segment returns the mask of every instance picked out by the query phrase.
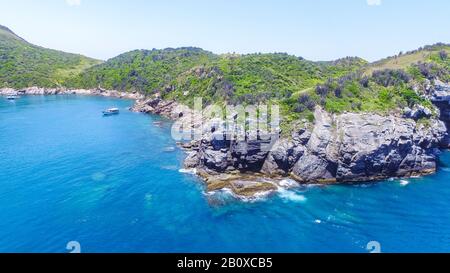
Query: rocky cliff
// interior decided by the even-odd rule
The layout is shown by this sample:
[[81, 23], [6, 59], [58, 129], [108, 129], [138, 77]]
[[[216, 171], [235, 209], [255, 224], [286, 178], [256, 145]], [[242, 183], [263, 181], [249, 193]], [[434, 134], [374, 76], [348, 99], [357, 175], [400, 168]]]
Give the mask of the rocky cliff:
[[[237, 194], [246, 196], [262, 191], [275, 190], [277, 185], [266, 179], [289, 177], [300, 183], [331, 183], [373, 181], [393, 177], [407, 177], [435, 173], [440, 148], [448, 148], [446, 123], [431, 117], [427, 122], [395, 115], [384, 116], [365, 113], [347, 113], [333, 116], [317, 106], [315, 113], [315, 124], [306, 124], [290, 136], [279, 139], [275, 142], [265, 141], [236, 141], [218, 138], [222, 133], [206, 134], [201, 141], [195, 141], [186, 145], [191, 149], [185, 161], [185, 168], [194, 170], [205, 179], [209, 191], [228, 187]], [[138, 103], [133, 110], [161, 114], [174, 119], [181, 118], [191, 118], [192, 113], [175, 102], [169, 102], [155, 98]], [[268, 144], [271, 149], [266, 149]]]
[[290, 175], [300, 182], [304, 183], [361, 181], [376, 180], [389, 177], [403, 177], [430, 173], [436, 171], [436, 159], [443, 140], [447, 133], [446, 125], [438, 120], [431, 120], [431, 124], [420, 124], [411, 119], [405, 119], [393, 116], [383, 116], [372, 114], [356, 114], [352, 113], [332, 116], [318, 107], [315, 112], [315, 124], [310, 128], [304, 128], [293, 134], [291, 138], [281, 139], [274, 144], [271, 150], [266, 152], [260, 149], [261, 142], [239, 142], [210, 140], [201, 142], [199, 149], [191, 153], [186, 162], [186, 167], [203, 169], [212, 174], [228, 171], [244, 171], [259, 172], [269, 175]]
[[[277, 141], [250, 140], [242, 141], [221, 138], [225, 132], [217, 131], [203, 131], [203, 137], [199, 140], [181, 144], [190, 151], [185, 161], [185, 169], [195, 169], [197, 174], [204, 178], [208, 191], [229, 188], [236, 194], [242, 196], [252, 196], [258, 193], [276, 190], [280, 186], [279, 182], [284, 178], [289, 177], [300, 183], [333, 183], [371, 181], [394, 177], [408, 177], [436, 172], [439, 149], [449, 147], [447, 127], [449, 123], [450, 101], [450, 85], [438, 83], [428, 91], [429, 98], [439, 107], [441, 120], [429, 116], [426, 123], [418, 118], [430, 114], [423, 109], [409, 109], [404, 116], [394, 115], [384, 116], [366, 113], [348, 113], [333, 115], [317, 107], [314, 114], [315, 118], [314, 123], [304, 123], [302, 127], [294, 131], [290, 137], [275, 138]], [[132, 110], [139, 112], [158, 114], [174, 120], [185, 120], [195, 128], [210, 121], [196, 118], [197, 113], [175, 101], [167, 101], [156, 96], [149, 98], [139, 95], [98, 89], [92, 90], [77, 90], [29, 88], [21, 90], [0, 89], [0, 95], [20, 94], [31, 95], [75, 94], [108, 96], [129, 98], [138, 100]]]

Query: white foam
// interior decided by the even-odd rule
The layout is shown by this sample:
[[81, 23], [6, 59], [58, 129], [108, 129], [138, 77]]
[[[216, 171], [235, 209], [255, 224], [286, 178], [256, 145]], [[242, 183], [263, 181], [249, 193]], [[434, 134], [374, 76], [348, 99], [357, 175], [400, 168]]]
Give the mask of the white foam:
[[280, 181], [279, 184], [281, 187], [286, 188], [298, 187], [298, 183], [295, 181], [291, 179], [284, 179]]
[[322, 222], [322, 221], [318, 219], [314, 221], [316, 224], [321, 224]]
[[180, 173], [189, 174], [196, 175], [197, 173], [197, 169], [195, 168], [193, 169], [180, 169], [179, 171]]
[[305, 187], [309, 189], [310, 188], [324, 187], [324, 185], [322, 184], [307, 184]]
[[302, 203], [307, 201], [307, 199], [305, 196], [298, 194], [293, 191], [290, 191], [282, 188], [278, 190], [278, 192], [279, 196], [283, 199], [294, 202], [300, 202]]
[[273, 193], [273, 191], [269, 191], [261, 192], [257, 193], [250, 197], [247, 197], [235, 194], [231, 189], [227, 188], [222, 188], [222, 189], [214, 191], [206, 192], [205, 195], [211, 197], [218, 194], [223, 195], [231, 196], [234, 198], [243, 202], [249, 203], [253, 203], [267, 200], [268, 196]]
[[264, 192], [259, 192], [254, 194], [253, 196], [249, 197], [238, 196], [236, 197], [245, 202], [252, 202], [265, 201], [273, 191], [266, 191]]
[[411, 183], [407, 180], [400, 180], [400, 185], [402, 186], [406, 186], [410, 184]]

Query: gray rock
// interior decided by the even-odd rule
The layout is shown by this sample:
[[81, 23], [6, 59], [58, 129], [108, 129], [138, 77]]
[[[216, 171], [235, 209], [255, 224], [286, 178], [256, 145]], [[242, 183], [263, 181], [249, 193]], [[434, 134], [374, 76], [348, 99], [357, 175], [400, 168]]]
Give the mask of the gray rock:
[[338, 168], [336, 175], [337, 181], [350, 181], [371, 180], [395, 176], [405, 176], [423, 173], [429, 173], [435, 169], [436, 156], [433, 149], [437, 147], [446, 134], [445, 125], [441, 122], [436, 121], [433, 127], [418, 126], [414, 121], [391, 116], [385, 117], [377, 115], [359, 114], [344, 114], [337, 118], [339, 124], [338, 135], [342, 137], [339, 152]]
[[338, 140], [336, 136], [336, 126], [334, 126], [332, 116], [318, 107], [315, 112], [315, 125], [310, 138], [306, 146], [306, 151], [294, 165], [292, 173], [298, 179], [303, 182], [316, 182], [320, 180], [331, 180], [335, 178], [338, 158]]
[[290, 141], [286, 139], [281, 139], [273, 146], [266, 159], [263, 166], [261, 171], [266, 174], [273, 175], [285, 175], [292, 171], [292, 167], [299, 159], [304, 153], [306, 149], [303, 145], [295, 145], [294, 141]]
[[228, 158], [228, 154], [221, 151], [220, 150], [218, 151], [210, 149], [206, 149], [201, 155], [200, 162], [200, 164], [204, 166], [208, 169], [218, 172], [223, 172], [227, 169], [229, 165]]
[[404, 109], [404, 115], [402, 115], [406, 118], [417, 120], [424, 118], [430, 118], [432, 115], [433, 114], [431, 110], [427, 108], [420, 105], [412, 109], [408, 107]]
[[196, 168], [199, 164], [199, 162], [198, 153], [194, 151], [190, 153], [189, 153], [184, 162], [184, 167], [187, 169], [191, 169]]
[[368, 181], [391, 177], [416, 175], [431, 173], [436, 169], [437, 149], [443, 145], [448, 137], [446, 125], [441, 121], [430, 119], [429, 124], [418, 124], [415, 120], [392, 116], [382, 116], [374, 114], [362, 114], [348, 113], [336, 116], [332, 116], [318, 107], [315, 112], [315, 123], [312, 131], [305, 128], [293, 134], [291, 139], [283, 138], [274, 143], [269, 151], [262, 149], [262, 144], [268, 144], [261, 141], [247, 141], [236, 142], [220, 140], [205, 140], [201, 142], [198, 157], [198, 165], [207, 170], [222, 172], [237, 170], [243, 172], [259, 172], [269, 175], [291, 175], [299, 181], [304, 183], [319, 182], [335, 182]]

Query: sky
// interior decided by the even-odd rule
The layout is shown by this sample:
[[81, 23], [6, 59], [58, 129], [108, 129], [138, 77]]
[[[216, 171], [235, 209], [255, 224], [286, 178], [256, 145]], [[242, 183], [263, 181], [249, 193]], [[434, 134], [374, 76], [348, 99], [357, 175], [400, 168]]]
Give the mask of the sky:
[[46, 47], [81, 54], [100, 59], [105, 60], [131, 50], [188, 46], [195, 46], [217, 53], [229, 53], [284, 52], [316, 61], [323, 60], [331, 60], [347, 56], [358, 56], [371, 61], [394, 55], [401, 51], [412, 50], [424, 45], [439, 42], [450, 43], [450, 1], [440, 0], [38, 0], [0, 0], [0, 24], [8, 27], [20, 36], [32, 43]]

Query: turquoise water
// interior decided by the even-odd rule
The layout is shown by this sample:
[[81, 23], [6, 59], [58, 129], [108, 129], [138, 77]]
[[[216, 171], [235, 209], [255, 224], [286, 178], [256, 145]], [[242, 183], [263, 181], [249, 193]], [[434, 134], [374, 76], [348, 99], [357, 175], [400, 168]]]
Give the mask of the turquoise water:
[[[69, 241], [79, 241], [82, 252], [365, 252], [368, 241], [379, 241], [383, 252], [450, 252], [450, 153], [443, 153], [440, 171], [435, 175], [423, 178], [355, 186], [309, 187], [277, 194], [263, 201], [244, 203], [223, 195], [213, 199], [203, 194], [201, 183], [195, 177], [180, 173], [184, 152], [177, 149], [171, 152], [175, 144], [170, 135], [170, 122], [164, 121], [162, 129], [152, 124], [161, 118], [126, 111], [133, 101], [94, 97], [60, 96], [25, 97], [12, 103], [0, 97], [0, 252], [67, 252], [66, 245]], [[102, 118], [101, 111], [112, 106], [120, 107], [121, 115]]]

